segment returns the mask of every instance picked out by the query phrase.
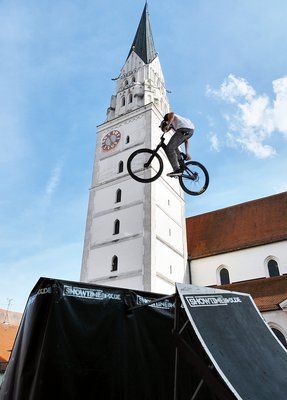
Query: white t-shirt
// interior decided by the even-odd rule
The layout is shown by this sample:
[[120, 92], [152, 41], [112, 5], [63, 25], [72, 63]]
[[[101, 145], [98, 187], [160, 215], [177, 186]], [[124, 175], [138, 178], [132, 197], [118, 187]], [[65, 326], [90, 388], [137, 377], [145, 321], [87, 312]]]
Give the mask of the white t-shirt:
[[195, 129], [194, 125], [191, 120], [188, 119], [180, 116], [176, 114], [174, 114], [174, 119], [172, 123], [172, 127], [173, 126], [175, 130], [182, 128]]

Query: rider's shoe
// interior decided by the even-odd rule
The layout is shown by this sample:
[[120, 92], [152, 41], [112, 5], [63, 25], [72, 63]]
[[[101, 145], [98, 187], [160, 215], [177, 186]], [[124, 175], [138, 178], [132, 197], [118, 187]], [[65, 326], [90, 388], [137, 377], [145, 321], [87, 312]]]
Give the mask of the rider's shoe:
[[180, 167], [179, 169], [177, 169], [167, 174], [167, 176], [171, 177], [175, 177], [180, 176], [182, 175], [183, 171]]

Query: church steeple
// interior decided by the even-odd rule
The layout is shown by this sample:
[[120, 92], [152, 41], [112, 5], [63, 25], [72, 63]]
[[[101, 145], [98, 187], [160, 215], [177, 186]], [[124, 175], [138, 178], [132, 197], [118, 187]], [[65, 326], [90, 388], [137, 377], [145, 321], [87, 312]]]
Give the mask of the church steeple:
[[154, 44], [149, 16], [147, 3], [146, 3], [131, 47], [125, 62], [116, 81], [116, 94], [112, 95], [110, 105], [107, 111], [107, 121], [111, 120], [150, 103], [154, 103], [159, 110], [163, 115], [167, 113], [169, 109], [168, 98], [167, 98], [164, 78], [157, 53]]
[[144, 8], [138, 28], [135, 36], [130, 50], [127, 59], [133, 51], [143, 60], [145, 64], [147, 64], [153, 61], [157, 55], [154, 45], [149, 16], [147, 2]]
[[[164, 173], [156, 182], [143, 184], [135, 181], [129, 175], [126, 167], [129, 156], [136, 150], [155, 147], [160, 140], [161, 132], [159, 125], [163, 117], [170, 109], [166, 92], [164, 78], [158, 56], [155, 51], [146, 2], [132, 46], [116, 80], [116, 89], [108, 108], [106, 121], [98, 126], [96, 152], [90, 194], [81, 275], [82, 281], [111, 286], [116, 286], [162, 293], [174, 293], [174, 282], [182, 282], [185, 276], [186, 264], [186, 246], [184, 200], [183, 193], [178, 181], [167, 177], [166, 172], [171, 169], [163, 150], [161, 154], [164, 166]], [[149, 174], [149, 170], [141, 172]], [[140, 162], [137, 167], [143, 167]]]

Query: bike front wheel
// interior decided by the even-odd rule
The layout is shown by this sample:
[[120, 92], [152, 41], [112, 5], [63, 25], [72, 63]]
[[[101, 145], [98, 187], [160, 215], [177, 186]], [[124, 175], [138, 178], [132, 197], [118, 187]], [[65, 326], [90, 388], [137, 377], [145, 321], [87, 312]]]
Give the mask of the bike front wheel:
[[150, 149], [145, 148], [137, 150], [130, 155], [127, 162], [127, 168], [129, 173], [132, 178], [139, 182], [144, 183], [152, 182], [159, 178], [162, 173], [163, 169], [163, 162], [159, 154]]
[[185, 163], [185, 169], [182, 175], [183, 176], [179, 176], [179, 181], [180, 185], [185, 192], [189, 194], [194, 196], [199, 195], [205, 192], [209, 184], [209, 175], [207, 169], [200, 163], [196, 161], [189, 161]]

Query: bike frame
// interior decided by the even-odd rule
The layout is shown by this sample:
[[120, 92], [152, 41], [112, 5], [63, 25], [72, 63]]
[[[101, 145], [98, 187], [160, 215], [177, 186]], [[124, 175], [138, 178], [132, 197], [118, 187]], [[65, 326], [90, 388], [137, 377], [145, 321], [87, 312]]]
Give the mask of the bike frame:
[[164, 137], [165, 133], [163, 133], [160, 138], [160, 142], [154, 150], [152, 150], [152, 154], [147, 163], [144, 164], [144, 167], [147, 168], [149, 167], [156, 153], [158, 153], [159, 149], [161, 148], [165, 149], [164, 150], [166, 154], [166, 144], [164, 143], [165, 139]]
[[[156, 153], [158, 153], [159, 149], [162, 148], [166, 154], [166, 149], [167, 145], [163, 142], [165, 142], [165, 136], [164, 138], [165, 132], [161, 135], [160, 140], [160, 142], [154, 150], [152, 150], [152, 154], [147, 163], [144, 164], [144, 167], [147, 168], [149, 167]], [[185, 169], [185, 167], [184, 158], [182, 157], [177, 161], [179, 161], [180, 167]], [[193, 176], [191, 177], [189, 174], [189, 177], [194, 178], [194, 174], [190, 171], [191, 172]]]

